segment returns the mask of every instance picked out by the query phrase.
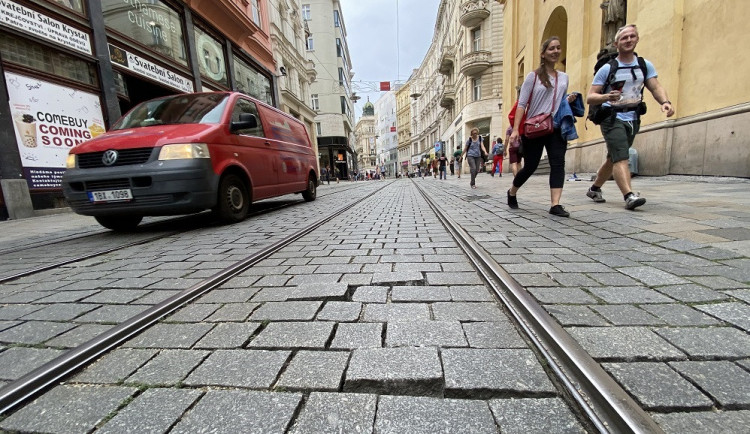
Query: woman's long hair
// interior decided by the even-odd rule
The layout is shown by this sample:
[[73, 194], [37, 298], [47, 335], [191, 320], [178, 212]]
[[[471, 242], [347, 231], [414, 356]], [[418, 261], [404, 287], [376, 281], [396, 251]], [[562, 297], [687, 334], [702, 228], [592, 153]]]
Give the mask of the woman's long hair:
[[[544, 86], [548, 88], [552, 87], [549, 75], [545, 66], [545, 62], [542, 58], [540, 65], [536, 70], [537, 75], [540, 81]], [[540, 57], [544, 54], [552, 41], [560, 41], [559, 37], [555, 36], [551, 36], [546, 40], [542, 44], [540, 53]]]

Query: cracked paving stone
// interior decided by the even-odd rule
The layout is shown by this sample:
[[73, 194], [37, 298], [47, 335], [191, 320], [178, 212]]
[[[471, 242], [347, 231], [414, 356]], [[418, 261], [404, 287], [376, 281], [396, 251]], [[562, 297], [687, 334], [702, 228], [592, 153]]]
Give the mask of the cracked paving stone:
[[746, 409], [750, 404], [750, 373], [728, 361], [686, 361], [684, 362], [673, 362], [669, 364], [692, 381], [718, 401], [723, 408], [734, 409]]
[[571, 327], [566, 329], [571, 336], [593, 357], [598, 360], [615, 361], [633, 361], [637, 360], [648, 361], [686, 359], [685, 354], [666, 340], [647, 328], [643, 327]]
[[321, 391], [338, 391], [349, 357], [349, 352], [298, 351], [275, 386], [292, 391], [316, 390]]
[[202, 395], [202, 391], [181, 389], [148, 389], [135, 399], [123, 409], [119, 410], [116, 416], [95, 432], [99, 434], [124, 434], [137, 432], [141, 433], [158, 432], [167, 432], [171, 426], [175, 424], [186, 410]]
[[443, 387], [443, 373], [436, 347], [417, 348], [407, 347], [398, 348], [354, 349], [346, 374], [344, 385], [344, 392], [369, 393], [381, 393], [426, 396], [441, 396]]
[[216, 350], [184, 380], [185, 384], [193, 386], [220, 386], [254, 388], [256, 389], [269, 388], [272, 384], [291, 353], [290, 351], [238, 350]]
[[685, 352], [693, 358], [733, 358], [750, 356], [750, 336], [742, 331], [731, 327], [711, 327], [707, 328], [685, 327], [683, 328], [657, 328], [653, 330], [671, 343]]
[[502, 433], [515, 434], [533, 434], [582, 433], [586, 432], [562, 399], [558, 398], [511, 398], [507, 399], [494, 399], [490, 401], [490, 407], [496, 419]]
[[308, 349], [323, 349], [328, 341], [333, 331], [334, 323], [328, 322], [277, 322], [271, 323], [258, 334], [246, 347], [251, 348], [286, 349], [296, 348], [297, 349], [303, 348]]
[[440, 399], [425, 397], [393, 396], [381, 396], [379, 400], [374, 432], [385, 434], [407, 433], [414, 434], [429, 434], [454, 432], [459, 433], [479, 433], [496, 434], [498, 430], [486, 401], [472, 400]]
[[388, 324], [386, 335], [386, 347], [435, 346], [443, 348], [454, 347], [467, 347], [468, 345], [460, 322], [456, 321], [412, 321], [414, 322], [396, 323]]
[[321, 433], [325, 432], [336, 433], [369, 434], [372, 432], [377, 406], [377, 396], [370, 394], [357, 394], [312, 392], [309, 397], [303, 409], [291, 430], [291, 434]]

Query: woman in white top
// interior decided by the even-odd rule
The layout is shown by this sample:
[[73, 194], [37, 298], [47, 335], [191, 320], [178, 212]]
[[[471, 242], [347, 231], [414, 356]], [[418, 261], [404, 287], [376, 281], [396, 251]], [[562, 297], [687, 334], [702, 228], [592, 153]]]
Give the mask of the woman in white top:
[[549, 179], [551, 202], [550, 214], [568, 218], [569, 214], [559, 203], [565, 179], [565, 155], [567, 148], [567, 143], [562, 137], [558, 127], [550, 135], [534, 138], [529, 138], [519, 134], [524, 112], [528, 118], [545, 113], [550, 113], [553, 118], [567, 92], [568, 75], [554, 68], [562, 52], [559, 37], [553, 36], [543, 42], [540, 55], [541, 61], [539, 68], [527, 76], [521, 88], [512, 132], [509, 138], [510, 144], [520, 137], [523, 147], [524, 165], [514, 178], [512, 185], [507, 194], [509, 208], [518, 209], [516, 193], [538, 167], [543, 151], [546, 147], [550, 165], [550, 174]]

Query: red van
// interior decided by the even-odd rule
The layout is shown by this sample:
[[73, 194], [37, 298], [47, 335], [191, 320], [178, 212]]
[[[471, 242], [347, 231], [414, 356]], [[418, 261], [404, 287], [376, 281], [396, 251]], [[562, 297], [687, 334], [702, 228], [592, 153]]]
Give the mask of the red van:
[[136, 227], [144, 216], [186, 214], [211, 208], [225, 222], [236, 222], [245, 219], [251, 201], [293, 193], [301, 193], [306, 201], [315, 200], [318, 181], [317, 161], [304, 124], [289, 115], [246, 95], [235, 92], [212, 92], [174, 95], [146, 101], [136, 106], [118, 121], [111, 130], [71, 149], [62, 183], [63, 192], [70, 206], [76, 213], [93, 216], [103, 226], [116, 231], [130, 230]]

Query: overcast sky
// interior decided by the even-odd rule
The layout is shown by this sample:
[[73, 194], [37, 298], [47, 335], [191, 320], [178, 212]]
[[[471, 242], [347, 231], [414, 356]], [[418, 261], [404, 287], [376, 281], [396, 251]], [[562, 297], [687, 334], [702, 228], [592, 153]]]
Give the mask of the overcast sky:
[[368, 97], [374, 103], [380, 96], [378, 82], [389, 81], [392, 85], [396, 80], [407, 81], [413, 69], [418, 68], [432, 41], [439, 0], [340, 0], [347, 34], [347, 41], [355, 75], [353, 79], [353, 88], [361, 98], [354, 106], [357, 120]]

